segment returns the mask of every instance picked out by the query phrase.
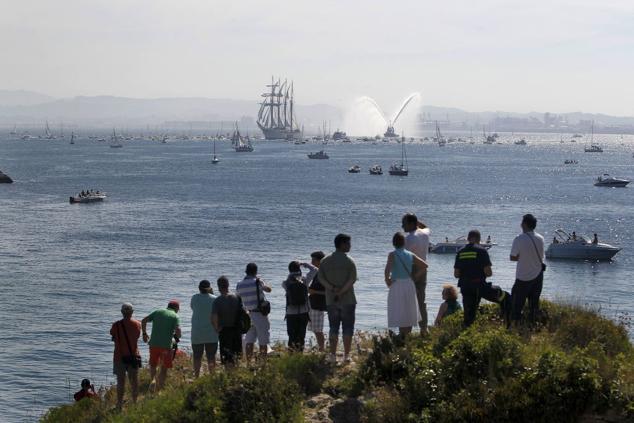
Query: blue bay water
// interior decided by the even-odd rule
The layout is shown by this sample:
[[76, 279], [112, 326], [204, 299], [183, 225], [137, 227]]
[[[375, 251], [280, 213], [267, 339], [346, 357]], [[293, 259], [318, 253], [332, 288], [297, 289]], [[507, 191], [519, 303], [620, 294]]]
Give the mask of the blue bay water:
[[[279, 142], [257, 142], [254, 154], [235, 153], [225, 143], [216, 145], [222, 161], [215, 166], [210, 163], [211, 143], [186, 141], [162, 144], [139, 140], [119, 149], [82, 138], [73, 147], [65, 141], [27, 141], [3, 140], [0, 144], [0, 169], [13, 177], [14, 185], [0, 185], [0, 305], [4, 313], [0, 334], [0, 412], [6, 421], [22, 421], [39, 416], [47, 407], [68, 401], [84, 376], [102, 384], [114, 382], [111, 373], [112, 344], [108, 333], [111, 323], [119, 318], [120, 302], [132, 301], [139, 319], [174, 297], [182, 301], [183, 345], [189, 344], [189, 300], [203, 277], [214, 281], [224, 273], [235, 287], [248, 261], [257, 261], [262, 276], [273, 285], [271, 317], [275, 339], [285, 340], [282, 282], [290, 259], [308, 260], [311, 250], [332, 251], [332, 240], [339, 231], [349, 233], [353, 239], [352, 254], [359, 267], [357, 328], [362, 329], [385, 329], [387, 292], [381, 276], [393, 233], [398, 230], [402, 213], [413, 210], [432, 228], [432, 241], [457, 238], [475, 226], [499, 244], [490, 250], [494, 266], [494, 282], [510, 290], [514, 277], [514, 264], [507, 259], [523, 213], [532, 212], [539, 218], [538, 229], [549, 240], [559, 226], [582, 233], [598, 233], [601, 240], [624, 247], [612, 262], [601, 263], [550, 261], [544, 285], [544, 297], [596, 306], [610, 318], [634, 314], [634, 297], [631, 286], [634, 275], [634, 191], [630, 189], [603, 189], [592, 186], [593, 178], [603, 173], [634, 178], [634, 137], [600, 136], [607, 150], [602, 154], [584, 154], [582, 142], [560, 144], [558, 136], [543, 134], [526, 135], [529, 146], [450, 144], [443, 148], [430, 144], [407, 144], [410, 177], [370, 176], [366, 169], [375, 162], [386, 168], [401, 156], [399, 144], [346, 144], [326, 146], [331, 160], [307, 160], [306, 153], [324, 146], [297, 146]], [[453, 256], [431, 255], [427, 294], [430, 321], [436, 316], [442, 283], [452, 282]], [[89, 187], [106, 191], [110, 197], [100, 205], [69, 205], [67, 197]], [[347, 174], [347, 167], [359, 163], [362, 174]], [[576, 158], [580, 165], [564, 166], [566, 158]]]

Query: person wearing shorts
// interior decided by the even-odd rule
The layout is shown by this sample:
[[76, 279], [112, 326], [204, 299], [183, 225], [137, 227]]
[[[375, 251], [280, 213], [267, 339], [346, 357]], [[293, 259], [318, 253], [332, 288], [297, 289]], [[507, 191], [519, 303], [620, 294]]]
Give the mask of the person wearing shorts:
[[[159, 309], [154, 311], [149, 315], [144, 318], [141, 322], [144, 342], [149, 343], [150, 355], [149, 366], [150, 364], [150, 380], [154, 381], [156, 374], [157, 368], [160, 364], [161, 369], [156, 382], [156, 391], [158, 392], [164, 385], [167, 375], [168, 369], [172, 368], [172, 364], [174, 353], [172, 349], [172, 338], [180, 339], [181, 335], [180, 322], [177, 314], [181, 304], [175, 300], [171, 300], [166, 309]], [[152, 335], [149, 337], [146, 330], [148, 321], [152, 323]]]
[[348, 255], [351, 248], [351, 236], [344, 234], [338, 234], [334, 241], [336, 251], [323, 259], [320, 265], [318, 275], [320, 281], [326, 290], [326, 302], [330, 329], [329, 334], [330, 350], [329, 361], [336, 361], [336, 355], [340, 326], [343, 334], [344, 354], [344, 363], [351, 360], [350, 354], [355, 321], [356, 299], [354, 291], [354, 285], [357, 279], [357, 271], [355, 262]]
[[213, 304], [216, 298], [212, 293], [213, 291], [209, 280], [202, 280], [199, 284], [199, 293], [193, 295], [190, 302], [190, 306], [192, 310], [191, 329], [191, 339], [193, 356], [194, 378], [199, 377], [204, 352], [206, 356], [208, 370], [210, 374], [215, 366], [215, 358], [218, 347], [218, 335], [212, 324], [212, 320]]
[[302, 267], [309, 269], [304, 279], [309, 289], [309, 318], [308, 329], [312, 331], [315, 335], [320, 353], [325, 350], [325, 339], [323, 331], [324, 319], [326, 308], [325, 289], [319, 281], [318, 274], [320, 264], [325, 255], [322, 251], [316, 251], [311, 254], [311, 263], [302, 263]]
[[267, 356], [270, 339], [270, 323], [268, 315], [262, 314], [259, 309], [259, 303], [266, 300], [265, 293], [269, 293], [273, 289], [257, 276], [258, 268], [255, 263], [248, 263], [245, 270], [246, 276], [236, 287], [236, 293], [242, 300], [244, 306], [249, 313], [251, 320], [251, 327], [245, 335], [245, 349], [247, 362], [250, 362], [254, 352], [254, 345], [257, 339], [259, 347], [261, 359]]
[[109, 332], [114, 343], [113, 362], [113, 373], [117, 379], [117, 409], [122, 409], [127, 374], [130, 384], [133, 402], [136, 403], [138, 395], [138, 367], [136, 363], [132, 363], [127, 358], [125, 363], [123, 357], [135, 357], [139, 356], [138, 345], [138, 340], [141, 334], [141, 322], [132, 318], [133, 312], [133, 306], [129, 303], [124, 303], [121, 308], [123, 318], [113, 324]]

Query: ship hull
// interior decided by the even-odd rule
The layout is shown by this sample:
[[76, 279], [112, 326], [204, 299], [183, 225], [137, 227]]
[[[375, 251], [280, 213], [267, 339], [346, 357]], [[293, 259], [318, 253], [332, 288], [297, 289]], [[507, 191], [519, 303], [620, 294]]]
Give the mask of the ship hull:
[[299, 139], [301, 135], [298, 130], [292, 131], [286, 128], [267, 128], [262, 125], [258, 122], [258, 126], [263, 133], [266, 140], [280, 140], [295, 139], [295, 138]]

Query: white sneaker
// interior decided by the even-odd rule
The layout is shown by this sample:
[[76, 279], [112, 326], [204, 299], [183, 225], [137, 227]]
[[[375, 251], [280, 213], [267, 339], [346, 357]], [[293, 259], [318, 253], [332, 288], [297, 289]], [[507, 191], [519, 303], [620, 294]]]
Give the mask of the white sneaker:
[[343, 362], [347, 364], [351, 363], [352, 362], [352, 358], [348, 355], [344, 355], [344, 357]]

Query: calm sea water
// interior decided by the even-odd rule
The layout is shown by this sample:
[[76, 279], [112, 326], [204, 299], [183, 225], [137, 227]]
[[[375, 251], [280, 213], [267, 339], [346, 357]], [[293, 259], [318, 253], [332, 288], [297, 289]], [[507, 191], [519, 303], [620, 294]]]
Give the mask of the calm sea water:
[[[189, 344], [190, 298], [202, 278], [213, 280], [225, 273], [234, 287], [248, 261], [258, 262], [262, 276], [273, 285], [271, 318], [275, 338], [285, 339], [282, 284], [290, 259], [308, 260], [311, 250], [331, 251], [334, 235], [344, 231], [353, 237], [352, 253], [359, 267], [357, 328], [386, 328], [386, 291], [381, 273], [402, 213], [414, 210], [432, 228], [432, 241], [457, 238], [475, 226], [499, 244], [490, 250], [494, 266], [494, 282], [510, 290], [514, 277], [514, 265], [507, 259], [523, 213], [532, 212], [539, 218], [538, 230], [549, 239], [559, 226], [582, 233], [599, 233], [601, 239], [624, 248], [611, 263], [550, 261], [544, 287], [545, 297], [595, 305], [612, 318], [634, 313], [632, 282], [634, 278], [634, 189], [600, 189], [591, 185], [595, 176], [607, 172], [617, 176], [634, 177], [634, 137], [597, 136], [607, 148], [603, 154], [583, 154], [583, 142], [560, 144], [558, 135], [526, 135], [529, 146], [450, 144], [443, 148], [430, 144], [407, 144], [410, 177], [370, 176], [366, 168], [377, 162], [386, 167], [401, 156], [399, 144], [347, 144], [327, 146], [331, 160], [308, 160], [305, 154], [322, 146], [259, 142], [254, 153], [240, 155], [221, 143], [217, 146], [222, 162], [210, 165], [210, 142], [177, 142], [166, 144], [138, 141], [119, 149], [82, 138], [72, 147], [67, 141], [29, 141], [3, 140], [0, 144], [0, 169], [14, 177], [14, 185], [0, 185], [0, 276], [2, 320], [0, 327], [0, 411], [3, 421], [24, 421], [38, 416], [50, 406], [66, 402], [85, 376], [101, 384], [112, 383], [110, 325], [119, 317], [120, 302], [132, 301], [139, 319], [173, 298], [182, 300], [183, 345]], [[429, 317], [432, 321], [440, 303], [441, 284], [452, 281], [453, 256], [431, 255], [428, 288]], [[94, 205], [68, 205], [68, 196], [90, 187], [110, 193], [106, 202]], [[347, 167], [357, 163], [364, 169], [362, 174], [347, 174]], [[562, 165], [566, 158], [578, 158], [579, 166]]]

